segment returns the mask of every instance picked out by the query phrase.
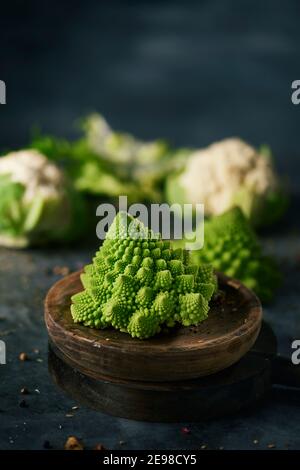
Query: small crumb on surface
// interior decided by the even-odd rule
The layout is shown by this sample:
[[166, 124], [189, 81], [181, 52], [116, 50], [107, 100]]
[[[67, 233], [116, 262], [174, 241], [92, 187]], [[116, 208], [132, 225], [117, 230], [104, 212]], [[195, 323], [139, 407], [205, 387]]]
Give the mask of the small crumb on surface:
[[274, 448], [277, 446], [273, 443], [269, 443], [267, 447], [270, 449]]
[[19, 355], [19, 360], [22, 361], [27, 361], [29, 359], [27, 354], [25, 352], [21, 352]]
[[107, 450], [101, 443], [98, 443], [94, 448], [94, 450], [98, 451], [102, 451]]
[[191, 432], [191, 430], [187, 427], [183, 427], [182, 429], [181, 427], [181, 432], [184, 434], [190, 434]]
[[66, 266], [55, 266], [53, 269], [53, 274], [58, 275], [65, 276], [69, 274], [70, 272], [70, 268]]
[[69, 436], [66, 442], [65, 441], [64, 449], [67, 450], [83, 450], [84, 448], [83, 443], [78, 440], [77, 437], [73, 436]]

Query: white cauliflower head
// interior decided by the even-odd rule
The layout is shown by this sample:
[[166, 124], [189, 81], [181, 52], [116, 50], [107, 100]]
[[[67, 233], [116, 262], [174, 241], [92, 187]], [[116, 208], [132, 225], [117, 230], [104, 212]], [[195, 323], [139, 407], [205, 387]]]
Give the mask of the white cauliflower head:
[[59, 168], [53, 164], [43, 155], [37, 151], [29, 149], [10, 153], [0, 159], [0, 175], [10, 175], [11, 181], [24, 185], [25, 190], [24, 197], [24, 201], [30, 203], [35, 197], [40, 196], [46, 198], [60, 198], [64, 188], [65, 179], [63, 174]]
[[270, 201], [278, 206], [278, 196], [281, 190], [281, 185], [278, 177], [275, 172], [270, 158], [238, 138], [229, 138], [192, 153], [187, 160], [184, 170], [178, 175], [171, 177], [167, 183], [167, 195], [170, 202], [190, 203], [194, 205], [198, 203], [204, 204], [206, 216], [219, 215], [235, 205], [239, 205], [247, 216], [255, 223], [261, 223], [262, 210], [265, 202]]
[[62, 171], [42, 154], [35, 150], [23, 150], [10, 153], [0, 158], [0, 244], [9, 246], [22, 247], [31, 244], [39, 244], [54, 240], [69, 238], [71, 226], [74, 222], [74, 211], [77, 200]]

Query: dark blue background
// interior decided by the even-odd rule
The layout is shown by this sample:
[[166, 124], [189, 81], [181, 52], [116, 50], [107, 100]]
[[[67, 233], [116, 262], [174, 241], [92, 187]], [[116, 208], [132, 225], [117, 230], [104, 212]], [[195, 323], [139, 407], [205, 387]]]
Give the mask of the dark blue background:
[[66, 136], [74, 135], [74, 121], [91, 110], [101, 111], [116, 128], [130, 131], [143, 138], [166, 137], [177, 145], [200, 146], [228, 136], [238, 135], [257, 145], [266, 141], [273, 147], [280, 170], [290, 175], [294, 189], [299, 185], [299, 151], [298, 132], [300, 119], [300, 107], [291, 104], [291, 81], [300, 78], [300, 4], [297, 0], [155, 1], [54, 1], [32, 2], [14, 1], [1, 4], [0, 26], [1, 36], [0, 78], [7, 81], [7, 105], [0, 107], [0, 147], [13, 147], [27, 142], [30, 128], [36, 123], [46, 131]]

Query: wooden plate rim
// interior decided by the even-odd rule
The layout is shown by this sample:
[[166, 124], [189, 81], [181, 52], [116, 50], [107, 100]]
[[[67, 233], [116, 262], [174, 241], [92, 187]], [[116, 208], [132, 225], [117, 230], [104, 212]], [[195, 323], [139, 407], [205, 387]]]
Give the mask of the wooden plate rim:
[[[255, 332], [261, 323], [262, 319], [262, 309], [261, 304], [256, 295], [239, 281], [228, 277], [221, 273], [217, 273], [220, 286], [224, 285], [228, 285], [241, 292], [242, 296], [249, 305], [249, 312], [248, 320], [246, 325], [241, 325], [224, 336], [205, 341], [205, 344], [198, 343], [190, 347], [189, 352], [196, 352], [200, 350], [205, 350], [230, 343], [237, 338], [242, 338], [244, 333], [248, 336]], [[68, 331], [61, 325], [59, 321], [55, 321], [50, 312], [54, 307], [58, 308], [55, 301], [59, 291], [63, 291], [68, 284], [75, 281], [79, 277], [83, 270], [73, 273], [56, 282], [50, 289], [47, 294], [45, 301], [45, 320], [48, 331], [51, 337], [49, 329], [50, 323], [54, 324], [64, 334], [72, 337], [76, 334], [80, 341], [91, 343], [92, 339], [90, 335], [92, 331], [102, 331], [92, 329], [79, 324], [74, 323], [74, 329]], [[186, 349], [181, 346], [174, 346], [170, 345], [167, 351], [164, 347], [156, 344], [152, 354], [160, 354], [169, 355], [180, 354]], [[103, 345], [107, 349], [123, 351], [118, 340], [111, 339], [107, 342], [105, 338], [95, 338], [94, 343], [99, 343], [99, 348]], [[131, 353], [137, 352], [143, 354], [143, 346], [149, 345], [152, 340], [141, 340], [132, 338], [131, 347]], [[150, 353], [147, 349], [147, 355]]]

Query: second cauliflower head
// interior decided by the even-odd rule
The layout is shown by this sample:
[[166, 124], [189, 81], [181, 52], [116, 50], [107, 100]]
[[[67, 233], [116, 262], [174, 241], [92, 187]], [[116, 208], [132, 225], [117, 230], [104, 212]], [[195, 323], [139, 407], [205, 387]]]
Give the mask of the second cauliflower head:
[[217, 281], [212, 266], [206, 265], [197, 266], [189, 262], [189, 253], [181, 248], [174, 250], [169, 241], [164, 241], [136, 219], [123, 212], [119, 212], [109, 230], [103, 244], [90, 265], [86, 266], [81, 277], [84, 290], [72, 297], [71, 313], [74, 321], [95, 328], [113, 327], [124, 332], [128, 332], [132, 337], [143, 339], [151, 337], [158, 333], [163, 325], [171, 327], [177, 322], [185, 326], [196, 325], [206, 318], [209, 310], [209, 302], [217, 289]]
[[81, 198], [73, 190], [60, 169], [54, 164], [49, 162], [45, 156], [35, 150], [26, 150], [14, 152], [0, 158], [0, 244], [13, 247], [25, 247], [32, 244], [42, 244], [46, 242], [70, 239], [76, 237], [80, 231], [84, 214]]
[[205, 215], [210, 216], [221, 214], [232, 207], [238, 205], [250, 221], [256, 226], [270, 224], [281, 216], [286, 206], [286, 196], [279, 179], [274, 169], [270, 155], [256, 149], [240, 139], [236, 138], [230, 138], [213, 144], [206, 148], [194, 152], [188, 157], [184, 169], [181, 173], [168, 177], [166, 188], [168, 203], [178, 203], [204, 204], [205, 210]]

